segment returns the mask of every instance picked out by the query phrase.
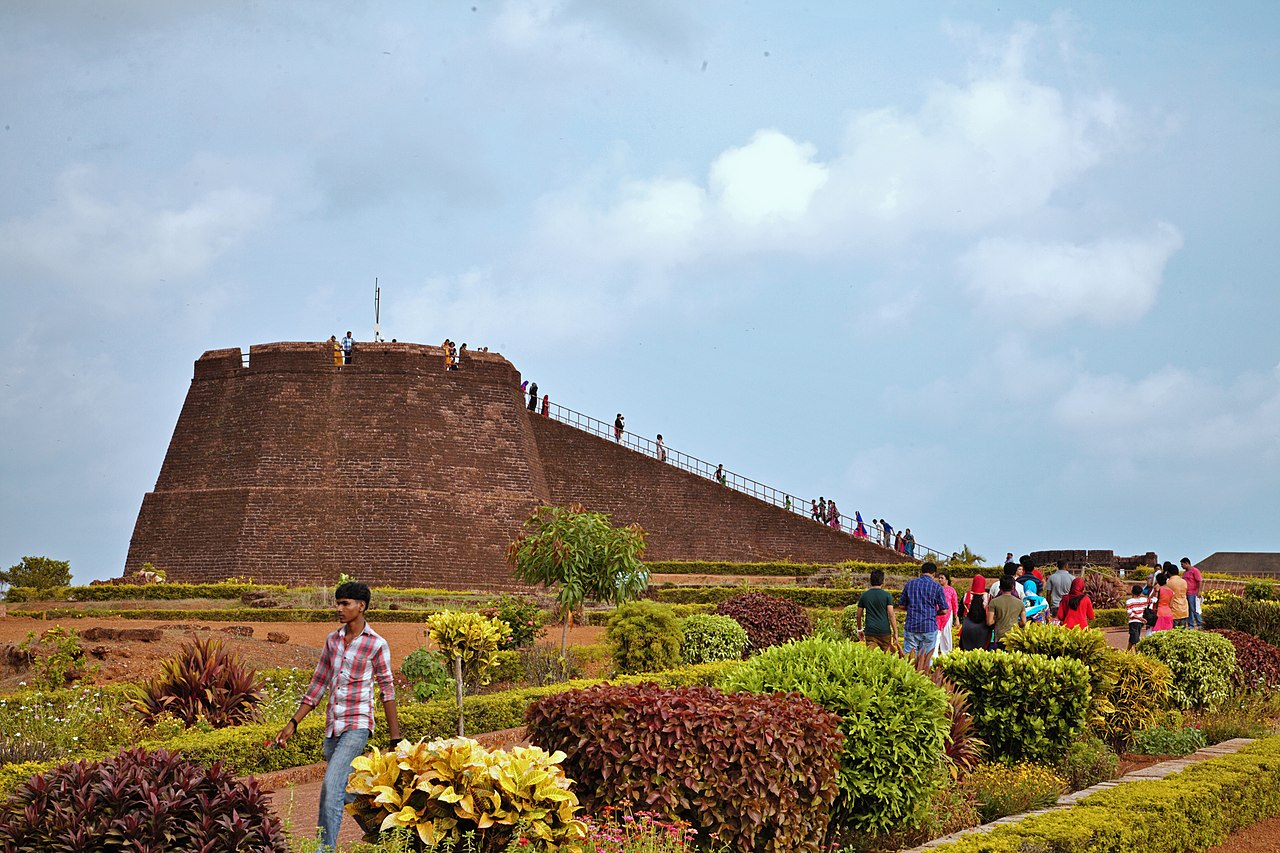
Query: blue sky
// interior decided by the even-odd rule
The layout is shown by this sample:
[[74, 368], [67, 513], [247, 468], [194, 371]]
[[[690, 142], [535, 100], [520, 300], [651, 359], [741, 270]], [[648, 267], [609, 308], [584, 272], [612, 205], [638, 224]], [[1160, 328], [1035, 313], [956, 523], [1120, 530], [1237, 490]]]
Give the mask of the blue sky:
[[630, 429], [779, 487], [912, 528], [921, 542], [950, 552], [965, 542], [994, 561], [1008, 551], [1076, 547], [1199, 558], [1218, 550], [1275, 550], [1280, 493], [1280, 319], [1277, 136], [1280, 125], [1280, 7], [1272, 3], [769, 4], [528, 0], [368, 4], [46, 0], [4, 4], [0, 17], [0, 297], [8, 341], [0, 376], [7, 417], [0, 435], [0, 564], [36, 553], [70, 560], [78, 580], [119, 575], [142, 495], [153, 487], [197, 357], [206, 349], [372, 332], [372, 279], [382, 283], [384, 336], [436, 344], [445, 337], [502, 352], [557, 402], [605, 419], [624, 411]]

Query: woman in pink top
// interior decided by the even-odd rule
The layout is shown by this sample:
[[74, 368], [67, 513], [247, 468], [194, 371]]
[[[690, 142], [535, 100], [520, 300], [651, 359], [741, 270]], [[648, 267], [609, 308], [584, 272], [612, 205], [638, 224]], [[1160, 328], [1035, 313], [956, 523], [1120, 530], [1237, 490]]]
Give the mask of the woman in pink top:
[[1064, 627], [1088, 628], [1094, 614], [1090, 597], [1084, 593], [1084, 579], [1078, 577], [1073, 580], [1069, 594], [1059, 604], [1058, 617]]
[[938, 640], [936, 644], [934, 657], [949, 653], [953, 650], [953, 625], [957, 624], [959, 604], [958, 594], [952, 584], [952, 577], [944, 572], [941, 577], [944, 595], [948, 608], [947, 614], [937, 616]]

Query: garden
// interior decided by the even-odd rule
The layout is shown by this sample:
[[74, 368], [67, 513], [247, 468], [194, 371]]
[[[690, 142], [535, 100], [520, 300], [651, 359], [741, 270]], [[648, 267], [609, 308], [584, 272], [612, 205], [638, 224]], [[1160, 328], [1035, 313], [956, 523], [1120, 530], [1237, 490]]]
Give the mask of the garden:
[[[401, 604], [369, 613], [373, 627], [409, 613], [422, 641], [398, 666], [396, 692], [403, 740], [374, 742], [354, 766], [350, 817], [365, 833], [363, 852], [565, 850], [620, 853], [741, 850], [864, 853], [906, 849], [947, 834], [1039, 808], [1136, 767], [1234, 738], [1256, 738], [1254, 745], [1159, 782], [1128, 783], [1075, 805], [946, 845], [941, 851], [1202, 850], [1241, 827], [1280, 813], [1280, 606], [1260, 587], [1205, 607], [1207, 631], [1176, 630], [1152, 635], [1131, 653], [1112, 648], [1103, 632], [1031, 624], [1006, 636], [1005, 651], [955, 652], [921, 666], [856, 642], [847, 599], [858, 587], [701, 588], [674, 602], [643, 582], [642, 531], [613, 531], [588, 512], [533, 518], [509, 555], [515, 571], [541, 594], [451, 595], [426, 591], [375, 590], [375, 601]], [[315, 851], [310, 814], [280, 819], [252, 777], [318, 761], [324, 730], [323, 712], [310, 715], [283, 749], [267, 744], [295, 710], [311, 674], [306, 667], [256, 669], [222, 639], [194, 634], [158, 674], [132, 683], [105, 683], [68, 615], [12, 652], [28, 684], [0, 699], [0, 849], [92, 849], [92, 838], [137, 838], [137, 849]], [[319, 609], [324, 590], [261, 588], [243, 579], [198, 590], [163, 584], [9, 590], [10, 614], [37, 602], [72, 614], [105, 602], [215, 602], [267, 593], [277, 608], [301, 617]], [[608, 558], [583, 559], [569, 575], [550, 544]], [[468, 736], [517, 729], [507, 748], [487, 747]], [[573, 643], [574, 625], [586, 622], [599, 641]]]

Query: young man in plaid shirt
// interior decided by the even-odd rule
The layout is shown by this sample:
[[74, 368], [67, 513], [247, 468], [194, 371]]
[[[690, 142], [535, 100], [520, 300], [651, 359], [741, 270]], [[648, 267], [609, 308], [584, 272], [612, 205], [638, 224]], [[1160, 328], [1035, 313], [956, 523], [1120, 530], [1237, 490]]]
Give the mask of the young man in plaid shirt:
[[322, 850], [335, 850], [347, 800], [346, 790], [353, 760], [364, 752], [374, 728], [374, 681], [381, 692], [391, 743], [400, 739], [389, 647], [386, 641], [369, 627], [364, 615], [371, 598], [369, 586], [358, 582], [347, 582], [338, 586], [335, 592], [337, 617], [342, 627], [329, 635], [312, 679], [298, 710], [275, 738], [275, 743], [282, 746], [296, 730], [299, 722], [318, 705], [325, 692], [329, 693], [323, 754], [328, 764], [322, 786], [318, 820]]

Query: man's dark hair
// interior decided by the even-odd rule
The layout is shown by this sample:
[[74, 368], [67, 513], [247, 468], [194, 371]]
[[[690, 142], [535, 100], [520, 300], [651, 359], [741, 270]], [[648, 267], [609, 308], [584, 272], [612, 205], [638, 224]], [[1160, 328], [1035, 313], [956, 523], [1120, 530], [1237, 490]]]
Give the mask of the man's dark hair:
[[1067, 569], [1067, 561], [1063, 559], [1056, 560], [1056, 565], [1057, 569], [1062, 570]]
[[1169, 577], [1176, 576], [1181, 572], [1178, 566], [1170, 564], [1166, 568], [1166, 575], [1171, 576]]
[[1005, 563], [1003, 569], [1003, 575], [1010, 577], [1014, 577], [1019, 567], [1018, 563], [1010, 561]]
[[362, 601], [368, 609], [371, 601], [371, 593], [370, 589], [366, 584], [356, 581], [348, 581], [339, 585], [335, 591], [335, 599], [346, 599]]
[[931, 575], [937, 573], [937, 567], [935, 563], [931, 561], [925, 561], [921, 567], [921, 575]]
[[870, 572], [870, 584], [873, 586], [879, 586], [883, 584], [885, 574], [882, 569], [875, 569]]
[[1143, 586], [1139, 584], [1134, 584], [1131, 588], [1131, 596], [1137, 596], [1141, 595], [1143, 590]]
[[1005, 574], [1000, 581], [1000, 588], [1002, 593], [1012, 592], [1014, 588], [1015, 582], [1014, 578], [1012, 576]]
[[1031, 574], [1035, 567], [1034, 560], [1028, 555], [1022, 555], [1019, 559], [1019, 563], [1023, 568], [1027, 574]]
[[1188, 565], [1188, 566], [1192, 564], [1192, 561], [1188, 557], [1184, 557], [1180, 559], [1180, 563]]

